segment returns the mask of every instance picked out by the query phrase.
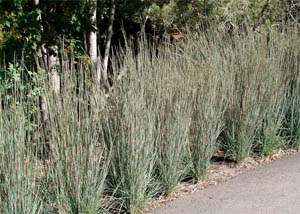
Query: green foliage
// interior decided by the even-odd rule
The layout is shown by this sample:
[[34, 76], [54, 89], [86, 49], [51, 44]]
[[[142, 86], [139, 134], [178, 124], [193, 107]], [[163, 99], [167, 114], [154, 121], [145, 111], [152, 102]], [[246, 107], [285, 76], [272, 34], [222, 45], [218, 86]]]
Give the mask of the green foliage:
[[207, 0], [198, 0], [194, 1], [178, 0], [173, 0], [165, 2], [159, 1], [154, 2], [150, 7], [145, 10], [146, 14], [149, 15], [151, 24], [153, 29], [158, 33], [162, 33], [166, 32], [170, 33], [176, 31], [183, 31], [187, 27], [195, 29], [203, 28], [207, 28], [208, 25], [214, 21], [221, 15], [220, 12], [221, 1]]
[[25, 120], [23, 129], [26, 133], [26, 141], [31, 141], [30, 137], [31, 138], [36, 138], [31, 134], [38, 130], [39, 126], [36, 119], [40, 111], [39, 104], [37, 101], [39, 96], [41, 96], [44, 92], [44, 88], [42, 83], [45, 79], [45, 73], [41, 71], [37, 72], [25, 71], [24, 63], [21, 60], [20, 64], [18, 63], [15, 64], [9, 63], [7, 68], [2, 70], [0, 73], [0, 94], [3, 105], [15, 105], [22, 108], [26, 109]]
[[223, 19], [229, 21], [233, 22], [236, 26], [247, 25], [251, 25], [255, 29], [260, 26], [265, 26], [269, 27], [273, 25], [281, 26], [288, 24], [296, 24], [300, 22], [294, 17], [299, 17], [295, 14], [299, 14], [299, 5], [292, 0], [285, 1], [275, 0], [270, 1], [268, 0], [230, 0], [222, 5]]
[[[266, 0], [156, 0], [152, 1], [130, 0], [121, 1], [115, 0], [116, 8], [116, 13], [114, 27], [116, 35], [113, 39], [113, 44], [118, 44], [123, 38], [121, 29], [124, 27], [128, 34], [137, 35], [145, 23], [147, 34], [152, 36], [178, 32], [185, 32], [187, 27], [191, 29], [198, 29], [205, 30], [213, 26], [212, 23], [216, 23], [223, 27], [225, 21], [239, 27], [247, 25], [252, 27], [256, 31], [260, 26], [268, 28], [275, 25], [294, 24], [298, 24], [299, 4], [292, 0], [288, 0], [286, 3], [279, 0], [270, 1]], [[13, 60], [15, 54], [19, 56], [23, 53], [27, 64], [34, 63], [33, 54], [42, 43], [47, 47], [60, 44], [58, 38], [81, 41], [80, 48], [83, 53], [85, 42], [83, 40], [87, 39], [86, 34], [91, 31], [96, 31], [99, 36], [99, 42], [101, 53], [105, 46], [105, 33], [107, 29], [107, 21], [110, 13], [111, 1], [107, 0], [100, 0], [97, 4], [97, 23], [91, 23], [90, 19], [92, 12], [96, 5], [91, 1], [84, 0], [68, 1], [55, 0], [51, 1], [45, 1], [41, 0], [38, 8], [30, 1], [13, 0], [15, 1], [4, 1], [0, 3], [0, 47], [6, 55], [6, 61], [8, 62]], [[38, 15], [41, 15], [41, 20], [37, 21]]]
[[[55, 97], [49, 89], [49, 76], [45, 75], [46, 66], [42, 63], [38, 65], [34, 64], [29, 72], [23, 61], [8, 63], [1, 70], [0, 140], [0, 212], [7, 213], [138, 213], [152, 197], [162, 194], [170, 194], [182, 179], [192, 178], [196, 182], [206, 177], [213, 155], [221, 149], [225, 157], [240, 161], [256, 152], [267, 155], [284, 146], [299, 146], [300, 126], [299, 71], [300, 47], [297, 30], [289, 30], [279, 31], [270, 24], [263, 33], [250, 32], [230, 35], [219, 30], [189, 32], [180, 44], [167, 43], [152, 47], [146, 40], [138, 41], [138, 50], [129, 48], [116, 54], [118, 58], [111, 58], [112, 72], [118, 74], [125, 69], [125, 76], [120, 81], [117, 76], [112, 77], [113, 86], [109, 92], [109, 97], [105, 99], [101, 88], [93, 88], [89, 60], [81, 51], [81, 41], [77, 38], [67, 37], [67, 46], [73, 46], [74, 50], [62, 49], [59, 55], [61, 64], [61, 91]], [[45, 98], [49, 119], [49, 132], [45, 132], [40, 128], [44, 125], [40, 114], [39, 101], [41, 97]], [[49, 158], [44, 157], [40, 158], [31, 144], [49, 144], [50, 149]], [[171, 2], [154, 1], [158, 14], [169, 17], [173, 10], [167, 9], [162, 12], [163, 5]], [[96, 102], [98, 95], [106, 101], [100, 104]], [[38, 55], [35, 63], [43, 61]], [[262, 7], [254, 4], [250, 7]]]
[[15, 55], [21, 56], [23, 53], [25, 58], [25, 62], [33, 63], [33, 52], [37, 51], [38, 43], [38, 39], [41, 35], [38, 24], [36, 20], [40, 12], [39, 10], [32, 10], [28, 11], [27, 5], [20, 5], [14, 9], [8, 10], [10, 9], [5, 9], [3, 13], [3, 17], [1, 17], [1, 23], [2, 27], [1, 27], [3, 34], [3, 41], [4, 39], [2, 50], [5, 52], [7, 61], [10, 62], [13, 60]]

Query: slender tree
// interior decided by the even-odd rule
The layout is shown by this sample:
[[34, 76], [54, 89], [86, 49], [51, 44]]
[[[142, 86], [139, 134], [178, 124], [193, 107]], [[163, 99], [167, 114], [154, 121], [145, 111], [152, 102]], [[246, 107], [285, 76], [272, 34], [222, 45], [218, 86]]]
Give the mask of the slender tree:
[[[49, 136], [47, 135], [49, 127], [49, 118], [47, 104], [45, 95], [40, 95], [39, 98], [39, 108], [40, 108], [43, 131], [43, 137], [47, 145], [48, 147], [49, 145]], [[40, 48], [39, 46], [37, 51], [39, 56], [37, 57], [42, 57], [43, 54], [42, 53], [46, 51], [44, 46], [43, 44]], [[41, 32], [43, 31], [43, 27], [41, 23], [41, 14], [39, 14], [36, 21], [39, 23], [39, 28]], [[34, 0], [35, 9], [39, 9], [40, 0]], [[42, 38], [38, 38], [38, 42], [40, 42]], [[39, 64], [40, 63], [37, 63], [37, 67]], [[36, 61], [38, 62], [38, 58]]]
[[[91, 60], [91, 64], [92, 62], [93, 66], [95, 66], [97, 62], [97, 37], [96, 28], [97, 10], [97, 0], [89, 0], [91, 4], [91, 8], [92, 8], [90, 20], [93, 26], [92, 30], [89, 33], [89, 42], [88, 40], [89, 48], [89, 55]], [[98, 78], [98, 73], [97, 76]]]
[[[59, 66], [58, 51], [58, 47], [56, 43], [55, 45], [55, 38], [57, 37], [56, 32], [54, 26], [50, 25], [49, 24], [47, 30], [45, 33], [53, 39], [53, 40], [49, 46], [49, 49], [45, 51], [47, 51], [47, 55], [48, 71], [50, 74], [50, 88], [55, 95], [58, 95], [60, 92], [60, 76], [58, 70]], [[56, 2], [47, 1], [47, 5], [46, 5], [49, 11], [50, 18], [52, 20], [54, 15], [55, 17], [56, 11]], [[53, 19], [51, 22], [49, 23], [53, 23]]]
[[102, 72], [103, 82], [104, 83], [106, 88], [108, 88], [108, 77], [107, 73], [108, 69], [108, 64], [110, 53], [111, 41], [113, 33], [113, 27], [115, 16], [116, 4], [114, 0], [111, 0], [111, 9], [109, 19], [109, 23], [107, 31], [105, 49], [103, 61], [103, 68]]

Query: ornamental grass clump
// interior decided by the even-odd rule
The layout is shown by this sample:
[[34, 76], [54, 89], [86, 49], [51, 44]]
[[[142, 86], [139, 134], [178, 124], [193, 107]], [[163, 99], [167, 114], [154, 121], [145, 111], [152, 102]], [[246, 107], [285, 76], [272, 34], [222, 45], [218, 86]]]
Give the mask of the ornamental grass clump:
[[76, 72], [63, 72], [61, 76], [61, 83], [64, 87], [61, 89], [60, 96], [55, 95], [51, 90], [47, 91], [43, 94], [45, 98], [49, 116], [48, 125], [50, 127], [48, 133], [48, 142], [50, 149], [49, 157], [46, 161], [45, 166], [47, 169], [45, 179], [45, 184], [47, 185], [46, 200], [47, 205], [50, 212], [59, 213], [108, 213], [108, 209], [111, 205], [110, 198], [105, 196], [106, 190], [106, 179], [110, 162], [110, 156], [103, 139], [101, 123], [103, 111], [95, 109], [99, 106], [92, 106], [91, 88], [88, 83], [92, 81], [81, 69]]
[[51, 158], [47, 166], [49, 170], [48, 177], [48, 182], [52, 183], [49, 189], [55, 196], [51, 197], [53, 201], [49, 200], [57, 209], [58, 212], [73, 213], [96, 213], [100, 212], [104, 213], [109, 204], [105, 199], [104, 194], [106, 190], [105, 182], [107, 174], [110, 157], [101, 138], [101, 128], [98, 123], [99, 118], [91, 116], [88, 112], [88, 105], [79, 103], [80, 113], [76, 114], [76, 105], [65, 101], [66, 103], [62, 105], [62, 108], [57, 107], [58, 112], [52, 111], [51, 116], [52, 123], [51, 126]]
[[284, 118], [286, 109], [286, 106], [283, 104], [286, 102], [283, 98], [282, 100], [272, 103], [270, 105], [264, 117], [263, 123], [261, 129], [261, 134], [257, 139], [257, 144], [255, 149], [254, 147], [254, 151], [258, 152], [259, 154], [268, 156], [274, 154], [272, 153], [284, 146], [286, 142], [283, 136], [282, 135]]
[[256, 139], [262, 124], [265, 112], [269, 104], [266, 97], [267, 93], [272, 85], [267, 82], [270, 72], [268, 69], [268, 55], [266, 44], [268, 43], [262, 38], [257, 38], [253, 35], [243, 36], [244, 35], [235, 37], [234, 47], [233, 45], [231, 49], [224, 52], [224, 66], [227, 89], [226, 91], [229, 104], [224, 116], [225, 118], [225, 127], [220, 139], [221, 141], [221, 147], [224, 151], [226, 157], [238, 162], [248, 157], [251, 153], [256, 144]]
[[223, 128], [224, 123], [223, 120], [223, 115], [225, 104], [224, 99], [217, 96], [216, 93], [218, 87], [216, 86], [212, 86], [205, 92], [200, 89], [195, 90], [195, 94], [193, 97], [193, 103], [192, 105], [194, 110], [192, 114], [192, 118], [189, 135], [189, 149], [191, 165], [191, 175], [193, 180], [198, 181], [205, 179], [209, 168], [211, 159], [214, 153], [217, 149], [217, 140]]
[[285, 115], [285, 119], [283, 136], [286, 137], [290, 145], [294, 147], [299, 147], [300, 145], [300, 99], [299, 95], [300, 91], [300, 79], [299, 62], [300, 56], [300, 45], [298, 35], [293, 30], [287, 34], [282, 36], [282, 52], [284, 53], [283, 58], [282, 69], [286, 72], [288, 84], [287, 85], [286, 95], [287, 99], [287, 110]]
[[186, 101], [183, 97], [176, 98], [172, 97], [170, 98], [164, 98], [160, 103], [160, 111], [156, 117], [156, 130], [157, 138], [156, 145], [158, 156], [156, 163], [156, 176], [159, 183], [161, 193], [168, 195], [176, 188], [179, 183], [184, 177], [189, 166], [186, 164], [186, 160], [188, 144], [188, 138], [190, 122], [190, 113], [185, 111], [189, 108]]
[[188, 92], [186, 96], [189, 96], [188, 102], [191, 109], [191, 121], [189, 129], [189, 142], [188, 146], [190, 166], [188, 176], [192, 178], [195, 182], [205, 178], [210, 164], [211, 158], [218, 148], [217, 143], [218, 138], [224, 126], [224, 112], [227, 106], [227, 103], [225, 95], [226, 87], [224, 80], [224, 75], [223, 71], [218, 63], [221, 57], [214, 44], [210, 44], [207, 40], [199, 38], [187, 37], [186, 46], [182, 46], [182, 56], [177, 58], [186, 66], [185, 75], [189, 78], [188, 85]]
[[300, 110], [299, 112], [300, 101], [299, 97], [295, 91], [296, 91], [300, 92], [298, 89], [289, 94], [287, 99], [288, 101], [288, 107], [287, 112], [285, 116], [285, 120], [284, 127], [285, 129], [283, 133], [283, 136], [287, 138], [289, 143], [292, 147], [299, 147], [300, 145]]
[[145, 102], [138, 92], [136, 95], [134, 91], [128, 91], [127, 94], [122, 94], [115, 106], [111, 110], [111, 117], [104, 118], [106, 141], [108, 148], [112, 155], [111, 162], [108, 173], [107, 183], [116, 203], [113, 211], [124, 211], [132, 213], [135, 213], [143, 207], [148, 200], [156, 194], [152, 176], [156, 158], [156, 154], [154, 148], [155, 137], [154, 134], [155, 118], [145, 105]]
[[285, 44], [283, 47], [282, 41], [282, 37], [274, 32], [272, 32], [270, 41], [278, 41], [276, 42], [268, 42], [268, 58], [267, 63], [268, 71], [267, 69], [268, 75], [265, 81], [265, 86], [269, 88], [264, 92], [265, 96], [264, 100], [266, 107], [265, 113], [262, 124], [261, 129], [256, 139], [257, 143], [256, 148], [254, 148], [254, 151], [262, 155], [270, 155], [277, 150], [287, 145], [287, 138], [283, 134], [285, 130], [284, 125], [286, 118], [285, 118], [289, 105], [286, 94], [288, 91], [289, 85], [288, 81], [289, 77], [288, 72], [284, 69], [285, 65], [286, 51]]
[[188, 154], [189, 129], [191, 118], [191, 109], [189, 91], [189, 80], [188, 78], [178, 64], [181, 62], [177, 60], [176, 51], [176, 47], [168, 46], [167, 43], [164, 47], [164, 52], [159, 54], [157, 58], [153, 57], [155, 62], [151, 73], [153, 78], [147, 86], [152, 93], [152, 97], [151, 99], [154, 104], [153, 109], [155, 113], [156, 123], [155, 121], [156, 139], [155, 145], [157, 153], [157, 158], [155, 172], [155, 177], [159, 184], [161, 194], [167, 195], [171, 193], [185, 176], [187, 172], [188, 166], [186, 159]]
[[[26, 214], [30, 214], [43, 213], [44, 209], [43, 195], [39, 180], [40, 178], [39, 163], [36, 159], [33, 153], [24, 142], [26, 135], [26, 116], [25, 112], [26, 104], [22, 100], [22, 95], [18, 94], [18, 97], [16, 94], [11, 96], [9, 100], [2, 100], [2, 104], [0, 107], [0, 184], [0, 212], [7, 214], [15, 213]], [[0, 94], [2, 96], [8, 94]]]
[[137, 60], [145, 60], [136, 62], [131, 56], [125, 59], [129, 74], [120, 85], [116, 86], [107, 107], [108, 112], [103, 119], [103, 123], [105, 140], [108, 149], [111, 154], [111, 162], [108, 173], [107, 182], [111, 194], [114, 198], [115, 202], [114, 206], [111, 212], [121, 212], [136, 213], [145, 206], [146, 202], [157, 193], [157, 186], [153, 176], [155, 163], [157, 159], [157, 153], [155, 147], [156, 138], [155, 133], [155, 114], [153, 111], [153, 103], [147, 101], [146, 97], [150, 96], [145, 86], [150, 79], [150, 66], [146, 63], [149, 59], [146, 50]]

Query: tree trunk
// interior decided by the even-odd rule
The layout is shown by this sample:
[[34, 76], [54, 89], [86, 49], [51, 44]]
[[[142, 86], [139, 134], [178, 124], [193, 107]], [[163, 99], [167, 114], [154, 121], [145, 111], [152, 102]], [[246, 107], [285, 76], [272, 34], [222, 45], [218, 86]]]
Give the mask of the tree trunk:
[[50, 77], [50, 88], [54, 95], [59, 95], [60, 91], [60, 76], [58, 72], [59, 61], [57, 56], [58, 52], [58, 49], [56, 45], [52, 45], [51, 48], [50, 46], [51, 52], [55, 53], [48, 56], [48, 66], [49, 72], [51, 76]]
[[[58, 47], [57, 46], [54, 42], [46, 52], [47, 54], [47, 59], [48, 67], [47, 69], [50, 75], [50, 89], [53, 93], [55, 95], [59, 95], [60, 91], [60, 76], [58, 71], [59, 67], [58, 51]], [[48, 2], [47, 1], [50, 12], [54, 14], [56, 13], [56, 6], [55, 2], [50, 2], [52, 1]], [[56, 38], [56, 33], [53, 27], [51, 26], [49, 26], [47, 32], [45, 32], [53, 38]]]
[[107, 73], [108, 69], [108, 63], [110, 52], [111, 43], [111, 39], [113, 34], [113, 25], [115, 17], [115, 13], [116, 5], [114, 1], [115, 0], [112, 0], [111, 4], [111, 11], [109, 19], [109, 24], [107, 32], [105, 50], [103, 62], [103, 70], [102, 72], [103, 82], [105, 86], [106, 87], [108, 88], [109, 87], [108, 82], [108, 77]]
[[[40, 97], [39, 95], [39, 104], [41, 113], [41, 117], [43, 125], [45, 126], [45, 125], [48, 121], [48, 111], [46, 103], [46, 99], [45, 96], [41, 95]], [[38, 57], [41, 57], [42, 55], [42, 47], [39, 47], [38, 50]], [[37, 9], [39, 6], [39, 0], [34, 0], [34, 4]], [[40, 22], [41, 20], [41, 14], [39, 14], [37, 18], [37, 22]], [[39, 27], [41, 31], [43, 31], [43, 27], [40, 23]], [[40, 41], [40, 37], [38, 40]]]
[[[46, 158], [47, 157], [49, 152], [50, 152], [49, 137], [48, 135], [49, 131], [49, 116], [46, 99], [45, 95], [40, 95], [39, 98], [39, 104], [41, 116], [42, 128], [41, 133], [42, 133], [40, 137], [42, 138], [45, 143], [44, 145], [39, 145], [42, 147], [37, 150], [41, 150], [37, 153], [41, 153], [38, 155], [44, 154], [42, 158]], [[38, 57], [43, 57], [43, 53], [45, 50], [44, 46], [42, 46], [38, 48]], [[39, 0], [34, 0], [34, 4], [37, 9], [39, 6]], [[37, 18], [37, 22], [41, 22], [41, 13]], [[43, 31], [43, 27], [40, 23], [39, 27], [41, 32]], [[39, 69], [38, 59], [37, 59], [37, 65]], [[41, 39], [42, 38], [39, 38], [39, 42]]]
[[92, 17], [91, 15], [90, 20], [92, 24], [94, 29], [89, 32], [88, 37], [88, 51], [90, 58], [92, 66], [92, 73], [91, 75], [95, 82], [91, 89], [92, 89], [93, 97], [94, 98], [90, 101], [93, 107], [93, 111], [97, 111], [99, 106], [101, 106], [101, 102], [102, 104], [103, 102], [100, 92], [101, 74], [101, 70], [100, 55], [98, 58], [97, 49], [97, 34], [96, 29], [97, 19], [96, 21], [97, 15], [97, 0], [90, 0], [88, 1], [92, 4], [89, 5], [93, 8], [92, 13]]
[[[94, 69], [96, 65], [97, 61], [97, 35], [95, 30], [91, 30], [93, 31], [89, 32], [89, 54], [93, 68]], [[96, 28], [97, 9], [97, 0], [90, 0], [94, 5], [91, 18], [90, 16], [90, 21], [91, 21], [93, 26]]]

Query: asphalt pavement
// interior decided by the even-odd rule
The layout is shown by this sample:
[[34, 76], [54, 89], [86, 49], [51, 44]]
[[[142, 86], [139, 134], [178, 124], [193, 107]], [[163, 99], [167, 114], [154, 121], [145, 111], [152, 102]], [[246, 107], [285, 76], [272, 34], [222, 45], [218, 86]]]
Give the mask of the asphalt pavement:
[[246, 172], [231, 179], [226, 182], [197, 191], [189, 195], [184, 196], [166, 204], [163, 206], [152, 211], [151, 214], [300, 214], [300, 153], [298, 153], [279, 160], [274, 161], [268, 164], [260, 166], [255, 169]]

